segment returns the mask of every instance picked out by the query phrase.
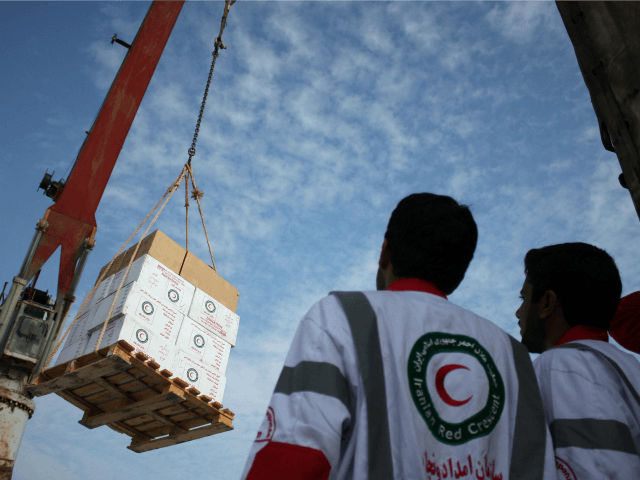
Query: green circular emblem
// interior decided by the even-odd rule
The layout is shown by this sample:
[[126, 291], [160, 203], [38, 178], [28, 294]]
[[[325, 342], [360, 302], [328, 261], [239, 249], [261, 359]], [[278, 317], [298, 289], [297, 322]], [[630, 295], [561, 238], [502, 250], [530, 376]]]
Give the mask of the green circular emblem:
[[[437, 332], [433, 332], [421, 336], [414, 345], [410, 353], [408, 363], [408, 376], [411, 393], [414, 403], [433, 435], [441, 442], [451, 445], [459, 445], [480, 437], [488, 435], [496, 426], [503, 410], [505, 399], [504, 383], [492, 358], [484, 347], [475, 339], [467, 336]], [[474, 375], [466, 383], [486, 391], [485, 380], [488, 385], [487, 401], [478, 405], [478, 398], [469, 404], [473, 397], [480, 394], [480, 390], [466, 399], [454, 399], [444, 386], [446, 375], [455, 370], [466, 370], [468, 375]], [[437, 369], [427, 367], [435, 355], [457, 353], [450, 362], [439, 360]], [[447, 418], [462, 417], [460, 421], [453, 422], [445, 420], [443, 416]], [[474, 367], [475, 373], [466, 365], [473, 366], [479, 364], [483, 370]], [[472, 357], [465, 361], [459, 361], [465, 355]], [[432, 393], [438, 397], [435, 402]], [[481, 370], [481, 378], [476, 378]]]

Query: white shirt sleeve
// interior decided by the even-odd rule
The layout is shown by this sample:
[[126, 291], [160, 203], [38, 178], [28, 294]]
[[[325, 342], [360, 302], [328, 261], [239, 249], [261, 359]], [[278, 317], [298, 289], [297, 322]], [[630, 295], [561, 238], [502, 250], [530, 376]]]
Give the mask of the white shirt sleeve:
[[[246, 477], [258, 452], [270, 442], [276, 442], [315, 449], [322, 452], [331, 466], [332, 473], [340, 460], [343, 440], [343, 432], [349, 427], [355, 402], [355, 390], [351, 386], [346, 364], [355, 360], [353, 343], [344, 315], [333, 308], [332, 302], [325, 300], [315, 304], [299, 324], [264, 420], [249, 455], [242, 479]], [[338, 327], [331, 333], [326, 330], [327, 323]]]
[[595, 353], [585, 351], [557, 349], [545, 352], [534, 361], [534, 367], [540, 387], [546, 417], [554, 443], [558, 479], [598, 480], [605, 479], [625, 479], [638, 478], [640, 470], [640, 458], [631, 452], [634, 447], [627, 421], [629, 410], [620, 397], [620, 393], [616, 389], [617, 381]]

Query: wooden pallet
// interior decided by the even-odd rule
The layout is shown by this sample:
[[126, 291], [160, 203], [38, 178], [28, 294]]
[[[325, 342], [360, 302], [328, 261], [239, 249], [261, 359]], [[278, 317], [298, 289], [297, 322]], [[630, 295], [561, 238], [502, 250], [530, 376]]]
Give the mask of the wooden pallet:
[[79, 423], [91, 429], [104, 425], [132, 437], [131, 443], [127, 448], [139, 453], [185, 442], [231, 430], [234, 413], [208, 397], [178, 378], [170, 379], [173, 374], [166, 370], [159, 370], [159, 365], [142, 353], [132, 354], [134, 348], [122, 339], [116, 344], [42, 371], [27, 389], [36, 397], [54, 393], [86, 412]]

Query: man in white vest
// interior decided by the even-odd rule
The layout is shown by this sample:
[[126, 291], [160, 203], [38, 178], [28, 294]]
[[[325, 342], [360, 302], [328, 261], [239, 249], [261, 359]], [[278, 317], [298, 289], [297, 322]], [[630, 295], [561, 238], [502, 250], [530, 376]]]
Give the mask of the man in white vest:
[[531, 353], [541, 353], [534, 363], [547, 418], [555, 449], [558, 480], [640, 479], [640, 363], [631, 355], [609, 343], [607, 334], [618, 305], [622, 288], [619, 273], [613, 259], [602, 249], [583, 243], [568, 243], [530, 250], [525, 257], [525, 281], [521, 292], [522, 304], [516, 313], [521, 328], [522, 342]]
[[449, 197], [426, 193], [411, 195], [401, 201], [390, 217], [379, 261], [378, 291], [358, 292], [335, 292], [316, 303], [303, 318], [297, 330], [263, 422], [252, 447], [242, 479], [315, 480], [439, 480], [443, 479], [532, 480], [555, 479], [553, 450], [531, 361], [525, 348], [491, 322], [449, 302], [447, 298], [461, 282], [474, 253], [477, 240], [477, 228], [469, 209]]

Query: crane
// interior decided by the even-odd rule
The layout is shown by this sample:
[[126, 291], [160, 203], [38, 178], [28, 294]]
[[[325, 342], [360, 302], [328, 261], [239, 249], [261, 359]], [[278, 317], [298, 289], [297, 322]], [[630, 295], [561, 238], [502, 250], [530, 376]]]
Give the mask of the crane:
[[[97, 230], [95, 214], [117, 159], [150, 81], [183, 5], [183, 1], [154, 1], [151, 6], [133, 42], [129, 44], [113, 36], [112, 41], [127, 48], [128, 52], [66, 180], [55, 181], [47, 172], [39, 185], [54, 202], [37, 223], [35, 233], [18, 274], [13, 279], [11, 287], [0, 309], [0, 402], [9, 408], [0, 408], [0, 480], [11, 478], [15, 459], [28, 421], [36, 407], [26, 387], [42, 369], [60, 335], [64, 321], [75, 299], [74, 294], [88, 257], [95, 244], [94, 238]], [[61, 250], [56, 300], [29, 284], [59, 246]]]

